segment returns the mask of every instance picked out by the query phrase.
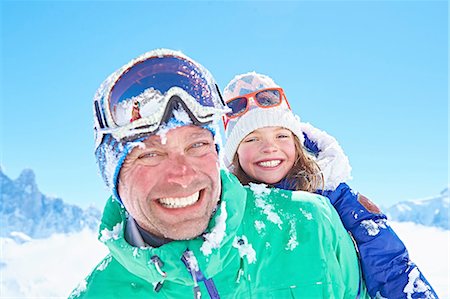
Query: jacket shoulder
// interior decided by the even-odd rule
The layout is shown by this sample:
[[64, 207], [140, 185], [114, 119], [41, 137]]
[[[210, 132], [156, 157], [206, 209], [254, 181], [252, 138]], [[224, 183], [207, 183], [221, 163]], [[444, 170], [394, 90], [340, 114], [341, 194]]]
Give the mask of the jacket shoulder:
[[152, 293], [151, 285], [128, 271], [115, 259], [111, 255], [107, 255], [93, 270], [85, 279], [81, 281], [77, 287], [72, 292], [69, 297], [69, 299], [76, 299], [80, 298], [84, 299], [97, 298], [139, 298], [144, 297], [148, 298], [148, 294]]

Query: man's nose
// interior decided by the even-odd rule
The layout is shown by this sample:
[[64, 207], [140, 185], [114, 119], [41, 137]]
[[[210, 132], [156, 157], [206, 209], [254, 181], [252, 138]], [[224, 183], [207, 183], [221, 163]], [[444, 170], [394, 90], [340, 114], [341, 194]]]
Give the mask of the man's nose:
[[179, 155], [170, 158], [167, 167], [168, 167], [167, 182], [169, 183], [176, 184], [186, 187], [193, 181], [195, 172], [192, 167], [188, 162], [185, 156], [181, 155]]

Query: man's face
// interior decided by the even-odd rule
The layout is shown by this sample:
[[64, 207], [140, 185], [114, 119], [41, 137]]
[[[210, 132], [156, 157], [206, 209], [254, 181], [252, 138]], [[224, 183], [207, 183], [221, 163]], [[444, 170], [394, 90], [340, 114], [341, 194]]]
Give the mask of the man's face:
[[125, 160], [119, 175], [118, 191], [121, 199], [127, 210], [142, 228], [155, 235], [176, 240], [193, 238], [199, 235], [206, 229], [213, 211], [217, 204], [220, 194], [220, 178], [218, 157], [211, 131], [195, 126], [184, 126], [168, 131], [166, 142], [162, 143], [160, 137], [156, 135], [151, 136], [142, 143], [146, 146], [136, 146]]

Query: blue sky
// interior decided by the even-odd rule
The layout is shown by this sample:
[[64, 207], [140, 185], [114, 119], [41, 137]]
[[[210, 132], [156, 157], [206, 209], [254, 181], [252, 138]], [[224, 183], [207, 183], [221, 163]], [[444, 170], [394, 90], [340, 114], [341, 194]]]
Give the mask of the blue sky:
[[58, 196], [68, 202], [86, 206], [91, 203], [101, 208], [108, 194], [98, 173], [93, 154], [92, 98], [98, 86], [112, 72], [133, 58], [149, 50], [164, 47], [182, 51], [208, 68], [222, 89], [236, 74], [251, 71], [267, 74], [283, 87], [294, 111], [300, 117], [336, 137], [348, 156], [353, 168], [351, 185], [377, 203], [388, 206], [401, 200], [421, 198], [437, 194], [448, 184], [448, 1], [291, 1], [287, 2], [227, 1], [135, 1], [56, 2], [46, 1], [1, 1], [1, 167], [8, 176], [15, 179], [25, 167], [35, 171], [39, 188], [44, 194]]

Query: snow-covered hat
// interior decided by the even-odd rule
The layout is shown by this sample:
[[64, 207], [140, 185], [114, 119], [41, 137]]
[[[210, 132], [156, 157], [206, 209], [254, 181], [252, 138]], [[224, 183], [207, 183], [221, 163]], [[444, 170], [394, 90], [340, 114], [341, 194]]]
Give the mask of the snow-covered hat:
[[[204, 127], [212, 132], [217, 150], [221, 147], [220, 134], [216, 134], [219, 130], [219, 125], [221, 118], [228, 110], [221, 97], [215, 81], [207, 69], [181, 52], [165, 49], [158, 49], [146, 53], [131, 61], [109, 76], [101, 85], [94, 97], [94, 117], [95, 153], [101, 176], [114, 196], [121, 202], [118, 192], [118, 177], [124, 161], [133, 148], [142, 144], [145, 139], [154, 134], [160, 135], [163, 143], [166, 133], [171, 129], [187, 125], [194, 125]], [[134, 105], [137, 100], [139, 105]]]
[[[228, 119], [225, 131], [226, 135], [225, 154], [225, 163], [228, 168], [231, 164], [240, 143], [248, 134], [257, 129], [265, 127], [276, 126], [287, 128], [300, 140], [301, 145], [304, 141], [304, 137], [300, 128], [300, 118], [292, 112], [285, 100], [279, 106], [268, 108], [261, 108], [255, 105], [250, 105], [249, 110], [244, 114], [239, 117]], [[255, 72], [251, 72], [235, 76], [228, 84], [223, 91], [223, 95], [225, 102], [233, 98], [268, 88], [280, 88], [270, 77]]]

